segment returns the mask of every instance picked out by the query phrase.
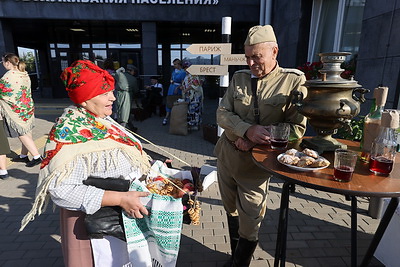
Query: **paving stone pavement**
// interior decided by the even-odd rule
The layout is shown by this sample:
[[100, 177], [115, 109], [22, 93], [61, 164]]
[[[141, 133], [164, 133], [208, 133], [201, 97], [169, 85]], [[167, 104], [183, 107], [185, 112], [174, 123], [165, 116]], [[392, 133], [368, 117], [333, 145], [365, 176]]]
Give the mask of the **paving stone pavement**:
[[[20, 222], [25, 213], [30, 209], [36, 186], [39, 167], [27, 168], [21, 163], [12, 163], [8, 167], [11, 178], [0, 181], [0, 267], [24, 267], [63, 266], [62, 254], [60, 249], [59, 222], [57, 209], [53, 212], [51, 207], [27, 226], [23, 232], [19, 232]], [[296, 191], [290, 198], [290, 204], [286, 266], [350, 266], [350, 202], [345, 200], [344, 196], [318, 191], [297, 186]], [[177, 265], [183, 267], [222, 266], [229, 257], [228, 233], [225, 214], [222, 206], [217, 183], [213, 183], [208, 189], [199, 194], [202, 210], [201, 224], [198, 226], [184, 225], [182, 230], [181, 245]], [[203, 139], [202, 131], [191, 132], [186, 136], [169, 135], [167, 126], [162, 126], [162, 117], [154, 115], [150, 118], [134, 124], [139, 128], [138, 133], [161, 148], [156, 148], [144, 141], [145, 147], [166, 156], [165, 150], [193, 166], [216, 165], [216, 159], [213, 154], [214, 145]], [[268, 210], [261, 227], [259, 245], [256, 250], [251, 263], [251, 267], [273, 266], [281, 190], [283, 181], [273, 178], [270, 182], [270, 192], [268, 198]], [[36, 96], [36, 126], [33, 132], [37, 145], [42, 153], [45, 139], [55, 119], [70, 102], [66, 99], [42, 99]], [[367, 215], [368, 199], [358, 198], [358, 262], [360, 263], [379, 221], [371, 218]], [[205, 99], [204, 123], [215, 123], [216, 99]], [[9, 139], [13, 153], [7, 156], [12, 158], [19, 152], [20, 144], [17, 139]], [[173, 168], [187, 169], [189, 167], [174, 158]], [[374, 258], [370, 266], [384, 266]]]

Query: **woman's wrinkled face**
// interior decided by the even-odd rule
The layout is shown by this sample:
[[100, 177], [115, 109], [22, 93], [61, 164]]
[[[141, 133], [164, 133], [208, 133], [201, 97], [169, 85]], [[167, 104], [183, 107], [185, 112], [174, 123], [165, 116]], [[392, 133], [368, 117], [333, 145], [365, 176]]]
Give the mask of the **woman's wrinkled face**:
[[270, 43], [260, 43], [253, 45], [249, 46], [245, 45], [245, 55], [247, 63], [251, 70], [252, 74], [260, 78], [268, 74], [274, 69], [276, 65], [276, 61], [278, 50], [277, 46]]
[[104, 118], [111, 115], [112, 113], [112, 107], [113, 103], [116, 99], [112, 90], [108, 92], [103, 94], [101, 94], [81, 103], [80, 105], [97, 116], [97, 117]]

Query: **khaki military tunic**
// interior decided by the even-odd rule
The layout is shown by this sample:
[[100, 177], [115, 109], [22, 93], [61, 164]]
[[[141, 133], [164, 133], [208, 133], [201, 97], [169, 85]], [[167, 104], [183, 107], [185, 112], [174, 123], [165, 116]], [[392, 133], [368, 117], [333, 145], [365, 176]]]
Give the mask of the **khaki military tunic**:
[[[240, 137], [244, 138], [246, 132], [249, 127], [256, 124], [254, 113], [254, 106], [251, 85], [251, 70], [243, 70], [235, 73], [229, 86], [217, 109], [217, 124], [225, 130], [216, 146], [214, 151], [217, 157], [218, 180], [222, 199], [226, 212], [233, 216], [239, 216], [239, 232], [240, 236], [253, 241], [258, 240], [258, 231], [265, 214], [268, 185], [270, 175], [264, 170], [256, 166], [251, 157], [251, 152], [238, 151], [232, 143]], [[305, 81], [305, 76], [301, 71], [294, 69], [287, 69], [281, 68], [277, 65], [275, 69], [265, 77], [258, 79], [257, 93], [260, 118], [260, 125], [268, 125], [280, 122], [287, 122], [291, 124], [291, 139], [298, 139], [304, 135], [306, 128], [306, 118], [297, 112], [296, 107], [291, 104], [291, 92], [296, 89], [302, 92], [306, 97], [306, 89], [303, 85]]]

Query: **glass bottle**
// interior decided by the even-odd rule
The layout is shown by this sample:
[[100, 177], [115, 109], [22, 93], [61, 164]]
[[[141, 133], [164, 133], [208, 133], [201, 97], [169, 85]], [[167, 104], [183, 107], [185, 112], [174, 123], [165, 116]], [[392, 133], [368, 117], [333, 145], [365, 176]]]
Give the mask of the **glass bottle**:
[[374, 89], [373, 95], [374, 97], [373, 105], [371, 107], [370, 113], [365, 116], [364, 123], [363, 136], [361, 145], [362, 149], [361, 158], [365, 163], [369, 162], [370, 153], [372, 144], [375, 138], [378, 136], [381, 122], [382, 111], [383, 112], [387, 97], [388, 91], [388, 87], [379, 87]]
[[395, 110], [391, 110], [389, 111], [384, 111], [382, 115], [381, 122], [380, 132], [372, 144], [370, 154], [369, 167], [370, 171], [378, 175], [388, 175], [392, 171], [395, 158], [397, 150], [397, 140], [396, 131], [399, 126], [399, 113]]

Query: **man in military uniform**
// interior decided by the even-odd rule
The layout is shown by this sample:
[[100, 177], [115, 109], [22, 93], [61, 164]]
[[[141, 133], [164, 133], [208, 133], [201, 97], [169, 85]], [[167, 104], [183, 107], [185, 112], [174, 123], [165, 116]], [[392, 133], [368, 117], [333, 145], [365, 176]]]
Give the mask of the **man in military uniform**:
[[300, 138], [304, 135], [306, 128], [306, 118], [297, 112], [296, 107], [291, 104], [291, 97], [294, 91], [301, 91], [306, 97], [306, 89], [303, 85], [306, 79], [303, 72], [295, 69], [286, 69], [279, 67], [277, 60], [278, 47], [273, 28], [269, 25], [264, 26], [255, 26], [251, 28], [245, 41], [245, 56], [250, 70], [242, 70], [235, 73], [225, 94], [217, 110], [217, 124], [225, 130], [215, 147], [215, 153], [217, 157], [218, 181], [224, 207], [227, 213], [232, 255], [226, 266], [249, 266], [252, 255], [258, 243], [258, 232], [266, 211], [266, 202], [270, 175], [260, 168], [256, 166], [252, 159], [250, 149], [257, 144], [269, 144], [269, 125], [280, 122], [290, 123], [291, 129], [291, 140]]

